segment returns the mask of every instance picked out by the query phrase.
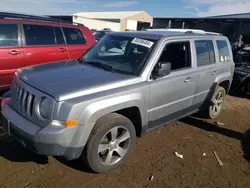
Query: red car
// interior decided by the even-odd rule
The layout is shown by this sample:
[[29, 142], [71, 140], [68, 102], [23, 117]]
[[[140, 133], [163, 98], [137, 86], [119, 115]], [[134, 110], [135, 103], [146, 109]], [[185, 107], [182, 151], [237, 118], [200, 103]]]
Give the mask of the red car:
[[9, 89], [13, 76], [15, 72], [18, 68], [63, 60], [74, 59], [80, 58], [87, 50], [95, 44], [95, 40], [90, 30], [86, 26], [63, 22], [48, 17], [19, 14], [7, 13], [0, 12], [0, 94]]

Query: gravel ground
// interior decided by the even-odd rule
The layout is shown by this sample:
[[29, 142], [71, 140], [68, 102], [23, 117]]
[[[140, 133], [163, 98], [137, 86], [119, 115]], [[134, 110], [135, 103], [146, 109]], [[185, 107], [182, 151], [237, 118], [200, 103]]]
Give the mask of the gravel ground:
[[[117, 188], [134, 187], [138, 188], [143, 187], [154, 187], [158, 188], [163, 187], [214, 187], [226, 188], [230, 187], [249, 188], [250, 186], [250, 100], [229, 96], [226, 100], [225, 108], [221, 116], [215, 121], [210, 121], [189, 117], [151, 132], [142, 137], [137, 139], [137, 144], [127, 164], [120, 168], [107, 174], [94, 174], [88, 171], [81, 161], [66, 161], [52, 157], [45, 157], [36, 155], [25, 149], [14, 140], [9, 140], [1, 141], [0, 150], [0, 187], [8, 188], [23, 187], [30, 187], [52, 188], [62, 187], [67, 188], [84, 187], [88, 188], [97, 187]], [[215, 150], [219, 158], [224, 163], [221, 167], [213, 154]], [[175, 152], [183, 155], [183, 159], [176, 157]], [[149, 182], [148, 178], [153, 175], [153, 180]]]

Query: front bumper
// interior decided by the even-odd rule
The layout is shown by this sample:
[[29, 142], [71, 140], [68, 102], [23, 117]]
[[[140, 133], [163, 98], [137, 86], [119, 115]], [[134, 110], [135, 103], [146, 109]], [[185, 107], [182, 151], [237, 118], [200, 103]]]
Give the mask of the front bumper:
[[56, 127], [49, 125], [43, 128], [38, 126], [24, 118], [11, 108], [9, 99], [2, 104], [3, 110], [2, 108], [2, 113], [8, 126], [8, 130], [9, 134], [19, 141], [23, 146], [31, 150], [36, 153], [43, 155], [54, 156], [60, 156], [65, 158], [69, 160], [77, 159], [82, 154], [83, 146], [76, 147], [71, 143], [75, 141], [74, 140], [75, 133], [79, 131], [79, 127], [64, 128], [60, 127]]

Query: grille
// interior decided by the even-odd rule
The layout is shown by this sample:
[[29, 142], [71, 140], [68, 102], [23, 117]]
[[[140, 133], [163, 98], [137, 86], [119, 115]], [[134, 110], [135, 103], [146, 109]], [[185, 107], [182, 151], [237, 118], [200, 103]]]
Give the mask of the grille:
[[11, 90], [11, 96], [12, 104], [16, 111], [23, 115], [23, 116], [27, 117], [31, 117], [34, 111], [34, 105], [35, 95], [27, 91], [23, 88], [18, 85], [14, 82], [13, 82]]

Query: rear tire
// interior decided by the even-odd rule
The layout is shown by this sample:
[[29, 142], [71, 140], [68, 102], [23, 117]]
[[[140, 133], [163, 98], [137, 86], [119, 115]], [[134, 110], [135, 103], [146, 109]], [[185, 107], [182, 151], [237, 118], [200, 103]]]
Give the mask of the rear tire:
[[213, 119], [217, 118], [220, 114], [224, 106], [224, 100], [226, 95], [226, 91], [223, 87], [219, 86], [217, 86], [213, 95], [209, 103], [203, 110], [199, 112], [199, 116], [200, 115], [205, 118]]
[[121, 115], [116, 113], [112, 113], [104, 116], [97, 121], [92, 132], [89, 137], [89, 141], [87, 143], [84, 151], [82, 157], [89, 168], [95, 172], [99, 173], [111, 171], [121, 166], [127, 159], [129, 154], [132, 150], [136, 140], [136, 133], [135, 128], [132, 122], [127, 118]]

